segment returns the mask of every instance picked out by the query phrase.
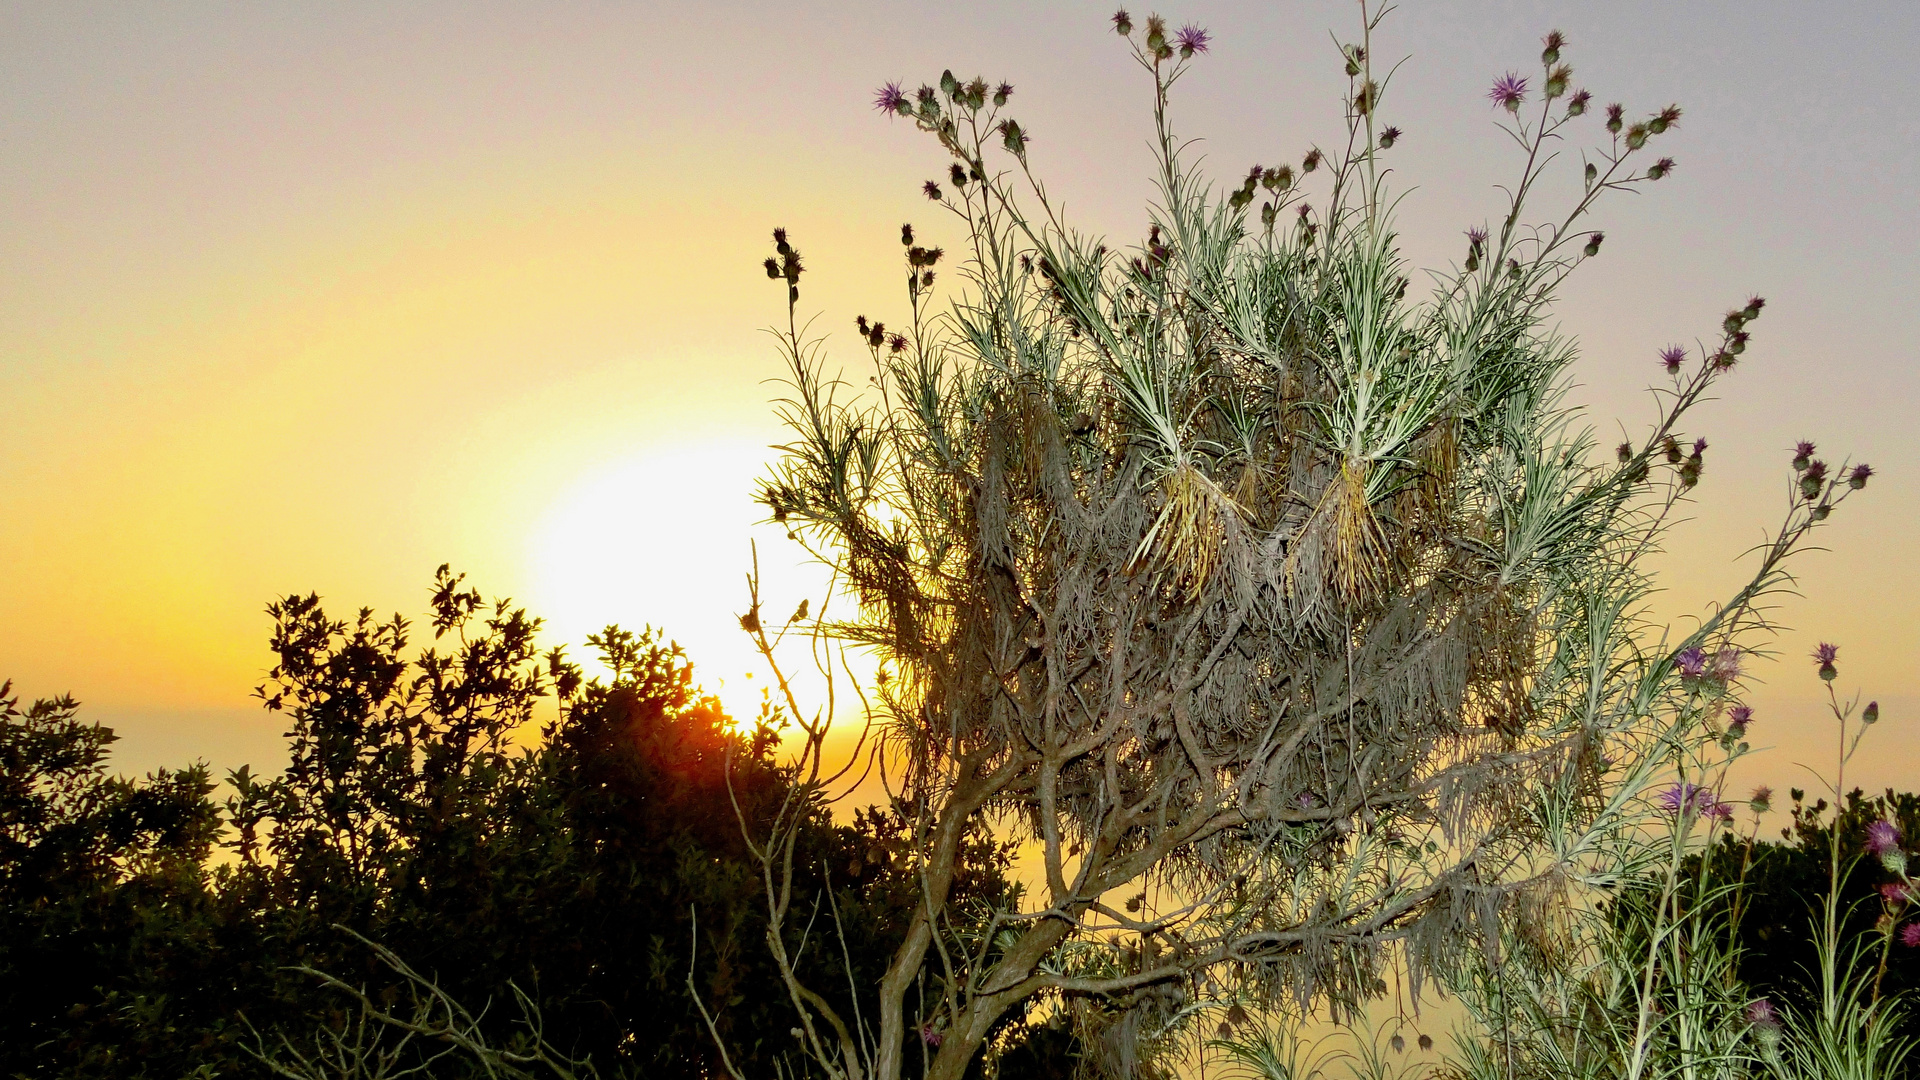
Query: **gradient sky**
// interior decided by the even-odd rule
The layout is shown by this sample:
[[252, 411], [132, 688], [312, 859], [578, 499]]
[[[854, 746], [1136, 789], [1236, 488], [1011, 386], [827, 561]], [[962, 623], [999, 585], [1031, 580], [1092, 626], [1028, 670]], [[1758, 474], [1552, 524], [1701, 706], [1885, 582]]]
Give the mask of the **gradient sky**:
[[[844, 349], [856, 314], [898, 318], [895, 235], [903, 219], [950, 246], [957, 237], [916, 191], [945, 165], [929, 141], [868, 107], [885, 79], [933, 80], [942, 68], [1011, 81], [1035, 162], [1078, 223], [1128, 242], [1144, 229], [1149, 87], [1105, 26], [1107, 7], [1081, 4], [65, 4], [0, 4], [0, 465], [0, 673], [28, 697], [70, 691], [125, 736], [115, 762], [132, 771], [204, 757], [219, 767], [277, 764], [280, 726], [248, 701], [268, 664], [266, 601], [316, 589], [337, 607], [419, 613], [434, 566], [450, 561], [486, 591], [522, 600], [566, 643], [609, 621], [665, 625], [737, 709], [758, 695], [733, 620], [754, 534], [779, 609], [809, 580], [779, 535], [753, 532], [749, 491], [766, 458], [779, 362], [764, 334], [782, 299], [759, 270], [771, 225], [786, 224], [811, 260], [802, 303]], [[1678, 101], [1686, 118], [1662, 146], [1680, 168], [1646, 194], [1602, 206], [1605, 254], [1571, 281], [1559, 315], [1582, 345], [1578, 392], [1608, 442], [1646, 421], [1658, 348], [1712, 334], [1724, 309], [1757, 291], [1770, 301], [1741, 369], [1695, 426], [1712, 441], [1700, 502], [1667, 553], [1661, 610], [1681, 618], [1738, 584], [1742, 553], [1780, 516], [1794, 440], [1871, 462], [1880, 474], [1796, 567], [1806, 596], [1781, 605], [1783, 664], [1761, 666], [1750, 777], [1788, 786], [1831, 758], [1807, 653], [1820, 638], [1841, 644], [1842, 685], [1881, 699], [1885, 718], [1854, 773], [1870, 785], [1920, 786], [1920, 535], [1920, 372], [1916, 372], [1920, 8], [1912, 4], [1407, 2], [1385, 25], [1375, 52], [1407, 57], [1381, 111], [1407, 135], [1393, 151], [1407, 251], [1426, 266], [1458, 258], [1461, 229], [1493, 217], [1516, 163], [1482, 95], [1496, 74], [1533, 71], [1542, 33], [1564, 29], [1578, 84], [1640, 112]], [[1174, 116], [1223, 178], [1333, 140], [1344, 79], [1328, 31], [1351, 34], [1356, 8], [1343, 2], [1195, 3], [1164, 10], [1210, 28], [1216, 45], [1179, 88]]]

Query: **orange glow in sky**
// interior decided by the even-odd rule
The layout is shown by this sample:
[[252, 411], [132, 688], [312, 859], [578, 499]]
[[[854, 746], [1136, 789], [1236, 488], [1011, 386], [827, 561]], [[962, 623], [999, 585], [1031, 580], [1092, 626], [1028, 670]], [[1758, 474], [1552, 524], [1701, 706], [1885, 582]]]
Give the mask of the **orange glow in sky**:
[[[1146, 95], [1095, 7], [1001, 3], [914, 9], [868, 4], [299, 5], [15, 5], [0, 10], [0, 485], [0, 672], [28, 697], [70, 691], [122, 734], [120, 765], [274, 763], [279, 728], [247, 699], [267, 666], [265, 604], [278, 594], [320, 591], [342, 615], [364, 604], [417, 615], [434, 567], [448, 561], [484, 591], [524, 602], [572, 652], [605, 623], [663, 625], [735, 711], [750, 711], [763, 681], [736, 627], [755, 539], [774, 608], [795, 603], [820, 577], [749, 501], [772, 442], [780, 360], [760, 328], [780, 315], [781, 295], [757, 269], [772, 225], [791, 228], [811, 267], [802, 301], [850, 367], [853, 316], [899, 318], [895, 239], [902, 220], [952, 247], [952, 228], [916, 192], [943, 165], [932, 145], [868, 107], [874, 85], [936, 78], [942, 67], [1013, 81], [1036, 164], [1083, 226], [1127, 242], [1144, 227]], [[1489, 78], [1532, 60], [1540, 33], [1561, 27], [1584, 85], [1639, 110], [1683, 103], [1674, 178], [1605, 210], [1606, 255], [1568, 289], [1563, 328], [1583, 340], [1580, 383], [1605, 444], [1643, 420], [1659, 347], [1711, 333], [1725, 307], [1758, 290], [1771, 301], [1738, 376], [1703, 421], [1713, 450], [1694, 520], [1674, 534], [1661, 610], [1679, 617], [1733, 588], [1741, 553], [1776, 519], [1794, 439], [1872, 462], [1879, 475], [1799, 567], [1804, 598], [1782, 602], [1784, 664], [1761, 666], [1752, 779], [1792, 785], [1827, 755], [1807, 653], [1820, 638], [1840, 642], [1843, 678], [1884, 705], [1862, 783], [1920, 785], [1920, 535], [1920, 365], [1916, 365], [1918, 77], [1903, 50], [1920, 36], [1911, 5], [1518, 4], [1408, 3], [1388, 20], [1381, 49], [1412, 55], [1387, 96], [1407, 249], [1428, 265], [1455, 259], [1461, 230], [1493, 214], [1510, 163], [1482, 96]], [[1344, 80], [1325, 32], [1351, 25], [1350, 3], [1193, 3], [1167, 13], [1211, 28], [1215, 51], [1180, 85], [1175, 115], [1222, 179], [1330, 137]]]

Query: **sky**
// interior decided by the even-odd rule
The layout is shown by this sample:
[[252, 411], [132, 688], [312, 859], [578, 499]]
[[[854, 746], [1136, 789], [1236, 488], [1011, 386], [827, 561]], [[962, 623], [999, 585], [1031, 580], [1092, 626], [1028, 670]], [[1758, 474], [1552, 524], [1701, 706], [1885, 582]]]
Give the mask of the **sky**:
[[[942, 68], [1011, 82], [1035, 166], [1080, 226], [1131, 243], [1145, 228], [1151, 88], [1106, 26], [1108, 7], [1083, 4], [187, 3], [0, 5], [0, 671], [26, 698], [69, 692], [122, 735], [114, 764], [131, 772], [194, 760], [271, 769], [282, 759], [280, 724], [249, 698], [269, 666], [267, 602], [315, 590], [338, 611], [422, 612], [434, 567], [449, 562], [489, 595], [514, 596], [575, 652], [598, 626], [655, 624], [688, 647], [703, 683], [741, 712], [762, 685], [735, 623], [756, 545], [772, 610], [796, 602], [819, 578], [750, 501], [771, 450], [780, 361], [765, 333], [783, 299], [759, 268], [772, 226], [785, 225], [810, 258], [802, 305], [851, 367], [853, 316], [900, 317], [896, 236], [903, 220], [951, 248], [955, 230], [917, 192], [945, 163], [929, 140], [869, 107], [883, 81], [935, 81]], [[1746, 552], [1782, 514], [1793, 442], [1872, 463], [1877, 475], [1795, 566], [1802, 595], [1780, 603], [1779, 662], [1754, 665], [1755, 754], [1737, 780], [1801, 786], [1833, 757], [1808, 654], [1821, 639], [1840, 644], [1841, 687], [1881, 700], [1883, 720], [1848, 776], [1871, 786], [1920, 787], [1920, 534], [1920, 376], [1913, 304], [1919, 294], [1918, 7], [1907, 3], [1407, 1], [1385, 20], [1375, 56], [1402, 58], [1380, 115], [1407, 133], [1391, 153], [1405, 251], [1426, 267], [1459, 258], [1462, 230], [1495, 217], [1518, 163], [1484, 94], [1495, 76], [1535, 69], [1541, 34], [1563, 29], [1578, 85], [1640, 113], [1677, 101], [1686, 115], [1661, 148], [1679, 161], [1672, 178], [1601, 208], [1606, 249], [1569, 283], [1557, 317], [1582, 346], [1575, 391], [1607, 445], [1647, 422], [1660, 347], [1711, 337], [1724, 311], [1757, 291], [1770, 301], [1740, 369], [1692, 428], [1712, 443], [1699, 499], [1661, 557], [1660, 613], [1684, 621], [1743, 581]], [[1215, 44], [1177, 88], [1173, 121], [1223, 181], [1334, 141], [1345, 82], [1334, 40], [1353, 35], [1358, 9], [1348, 1], [1193, 2], [1163, 12], [1210, 29]], [[1571, 169], [1543, 194], [1551, 206], [1572, 190]]]

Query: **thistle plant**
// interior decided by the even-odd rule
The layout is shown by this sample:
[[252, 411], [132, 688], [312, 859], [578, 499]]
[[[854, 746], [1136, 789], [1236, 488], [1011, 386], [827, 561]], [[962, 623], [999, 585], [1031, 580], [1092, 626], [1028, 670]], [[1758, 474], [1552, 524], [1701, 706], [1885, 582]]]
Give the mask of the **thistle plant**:
[[[1563, 34], [1548, 36], [1539, 74], [1496, 82], [1492, 109], [1522, 160], [1496, 228], [1470, 230], [1463, 262], [1421, 276], [1399, 255], [1385, 158], [1405, 133], [1383, 122], [1393, 76], [1374, 62], [1379, 15], [1363, 6], [1359, 33], [1335, 58], [1346, 77], [1344, 141], [1216, 189], [1197, 171], [1171, 121], [1172, 91], [1208, 54], [1206, 31], [1117, 12], [1112, 23], [1151, 90], [1157, 195], [1137, 244], [1116, 245], [1070, 226], [1034, 168], [1033, 136], [1009, 111], [1013, 88], [951, 74], [911, 91], [888, 83], [875, 105], [934, 141], [945, 173], [922, 190], [960, 233], [954, 261], [903, 228], [904, 319], [855, 322], [872, 377], [859, 392], [837, 376], [798, 315], [800, 262], [784, 232], [767, 272], [786, 286], [789, 440], [760, 492], [769, 512], [857, 598], [850, 613], [807, 621], [817, 664], [832, 672], [831, 644], [872, 650], [885, 676], [861, 693], [874, 761], [828, 762], [832, 705], [804, 712], [793, 766], [809, 799], [825, 801], [871, 763], [911, 828], [924, 901], [886, 973], [850, 1016], [784, 968], [797, 1018], [795, 1068], [845, 1080], [958, 1079], [1013, 1010], [1067, 1007], [1090, 1045], [1112, 1029], [1150, 1040], [1217, 1001], [1290, 999], [1351, 1011], [1383, 991], [1382, 966], [1398, 956], [1413, 978], [1467, 971], [1513, 934], [1555, 936], [1582, 910], [1580, 895], [1634, 874], [1654, 790], [1723, 734], [1739, 657], [1767, 633], [1767, 599], [1789, 583], [1785, 564], [1853, 487], [1838, 473], [1799, 471], [1791, 505], [1745, 585], [1684, 633], [1670, 636], [1644, 615], [1649, 555], [1704, 475], [1706, 444], [1682, 426], [1736, 368], [1764, 302], [1736, 306], [1708, 346], [1664, 352], [1657, 413], [1641, 434], [1605, 456], [1564, 395], [1575, 347], [1548, 322], [1561, 284], [1603, 246], [1592, 218], [1606, 197], [1661, 181], [1676, 166], [1652, 155], [1682, 116], [1670, 105], [1635, 119], [1574, 87]], [[981, 820], [1033, 847], [1039, 883], [1022, 903], [979, 914], [965, 934], [949, 905], [958, 840]], [[785, 824], [812, 810], [799, 806], [757, 833], [778, 955], [799, 926]], [[1534, 189], [1580, 144], [1581, 193], [1553, 214], [1536, 210]], [[787, 710], [803, 714], [754, 594], [742, 623], [774, 667]], [[1121, 1054], [1104, 1071], [1123, 1077], [1139, 1063]], [[1703, 816], [1687, 794], [1677, 819]]]

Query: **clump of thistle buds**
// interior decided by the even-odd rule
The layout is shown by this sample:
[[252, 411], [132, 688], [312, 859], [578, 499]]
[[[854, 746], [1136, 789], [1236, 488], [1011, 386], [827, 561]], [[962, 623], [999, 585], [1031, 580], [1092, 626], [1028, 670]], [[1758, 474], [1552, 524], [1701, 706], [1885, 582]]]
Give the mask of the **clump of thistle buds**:
[[782, 227], [773, 229], [776, 256], [767, 258], [763, 264], [768, 278], [774, 280], [786, 280], [788, 287], [788, 300], [790, 306], [797, 303], [799, 295], [797, 284], [804, 270], [799, 250], [790, 244], [786, 229]]

